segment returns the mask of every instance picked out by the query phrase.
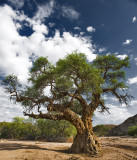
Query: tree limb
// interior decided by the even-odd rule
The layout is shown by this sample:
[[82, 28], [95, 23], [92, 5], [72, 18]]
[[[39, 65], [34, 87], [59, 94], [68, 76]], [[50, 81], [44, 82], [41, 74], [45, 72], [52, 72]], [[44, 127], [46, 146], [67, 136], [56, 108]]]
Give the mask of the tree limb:
[[101, 105], [102, 109], [100, 112], [104, 112], [105, 109], [110, 115], [110, 113], [108, 109], [104, 104], [102, 100], [100, 100], [99, 104]]
[[35, 114], [32, 112], [31, 114], [24, 112], [24, 116], [28, 116], [36, 119], [42, 118], [43, 119], [55, 120], [53, 121], [58, 120], [65, 120], [66, 118], [63, 113], [59, 113], [54, 115], [52, 114], [46, 113], [48, 114], [43, 114], [41, 111], [40, 114]]

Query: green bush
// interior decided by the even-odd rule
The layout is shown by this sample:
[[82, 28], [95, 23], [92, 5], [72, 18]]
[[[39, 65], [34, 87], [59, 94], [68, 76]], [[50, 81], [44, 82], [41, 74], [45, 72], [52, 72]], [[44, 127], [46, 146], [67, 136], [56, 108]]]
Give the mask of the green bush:
[[137, 135], [137, 125], [135, 126], [133, 126], [129, 127], [128, 131], [128, 135], [132, 136]]
[[111, 129], [110, 127], [102, 125], [98, 125], [94, 127], [93, 128], [94, 133], [95, 132], [97, 136], [107, 136]]

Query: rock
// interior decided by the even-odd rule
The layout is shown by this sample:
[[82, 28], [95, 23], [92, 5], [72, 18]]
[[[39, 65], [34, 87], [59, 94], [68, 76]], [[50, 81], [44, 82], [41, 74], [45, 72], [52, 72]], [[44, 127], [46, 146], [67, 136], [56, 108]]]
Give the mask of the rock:
[[110, 134], [109, 132], [109, 136], [121, 136], [129, 134], [128, 133], [128, 131], [129, 127], [137, 125], [137, 114], [132, 117], [129, 117], [129, 118], [119, 125], [111, 129]]

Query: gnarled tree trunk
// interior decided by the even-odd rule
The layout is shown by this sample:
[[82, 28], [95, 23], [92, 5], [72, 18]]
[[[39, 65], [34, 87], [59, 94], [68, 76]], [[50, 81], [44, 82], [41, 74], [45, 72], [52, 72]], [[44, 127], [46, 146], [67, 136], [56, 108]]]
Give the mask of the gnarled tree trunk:
[[70, 149], [71, 152], [76, 153], [88, 153], [93, 156], [98, 156], [101, 149], [100, 143], [98, 139], [94, 133], [92, 129], [92, 124], [91, 117], [93, 116], [88, 116], [85, 114], [84, 113], [81, 119], [83, 123], [84, 127], [84, 130], [81, 132], [80, 132], [77, 130], [78, 131], [76, 136], [75, 137], [72, 145]]
[[97, 138], [93, 132], [94, 131], [86, 131], [85, 129], [85, 132], [81, 134], [79, 133], [78, 132], [74, 139], [73, 143], [70, 149], [71, 152], [76, 153], [88, 153], [94, 156], [95, 155], [99, 155], [100, 148], [100, 144]]

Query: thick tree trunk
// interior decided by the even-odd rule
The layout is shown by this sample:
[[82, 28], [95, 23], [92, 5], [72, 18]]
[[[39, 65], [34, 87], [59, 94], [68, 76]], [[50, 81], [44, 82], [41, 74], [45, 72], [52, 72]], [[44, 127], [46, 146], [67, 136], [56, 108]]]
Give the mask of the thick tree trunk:
[[80, 134], [78, 133], [75, 137], [72, 145], [70, 149], [70, 152], [77, 153], [89, 153], [90, 155], [97, 156], [99, 155], [100, 148], [100, 144], [97, 138], [93, 132], [94, 131], [85, 131], [84, 133]]

